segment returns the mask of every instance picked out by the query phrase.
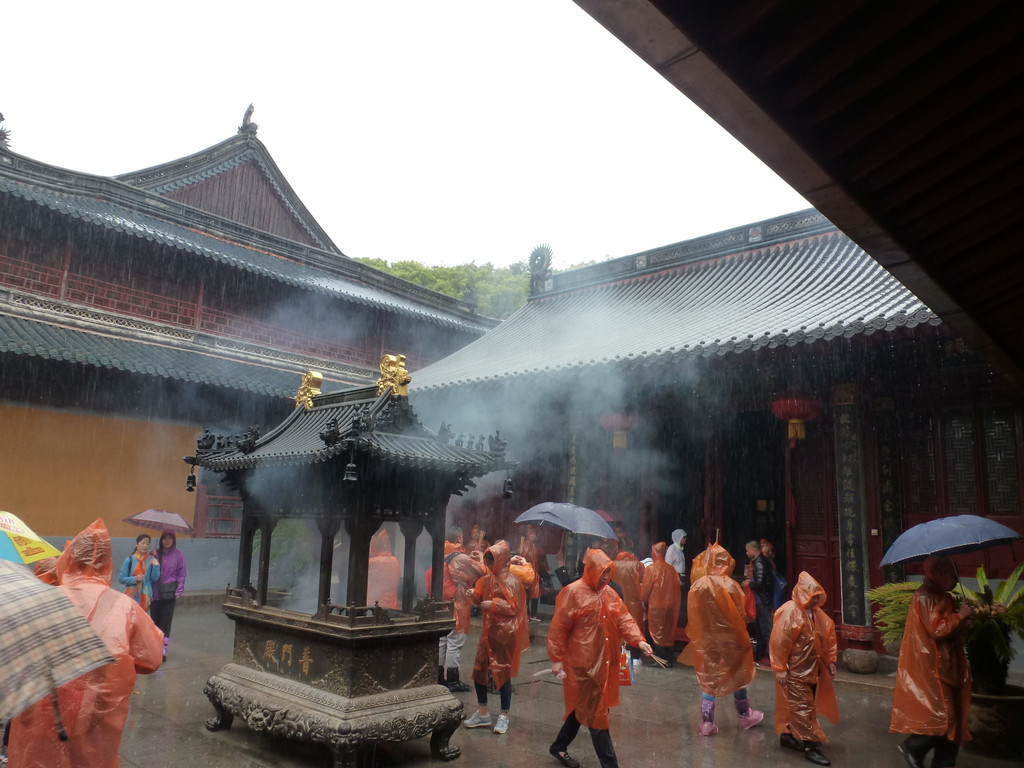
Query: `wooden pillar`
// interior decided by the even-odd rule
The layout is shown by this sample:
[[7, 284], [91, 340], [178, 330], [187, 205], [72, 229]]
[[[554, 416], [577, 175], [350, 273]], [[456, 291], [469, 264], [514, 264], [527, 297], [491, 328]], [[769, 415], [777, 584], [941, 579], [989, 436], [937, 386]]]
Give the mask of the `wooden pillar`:
[[243, 516], [240, 535], [238, 569], [236, 579], [236, 587], [241, 588], [250, 586], [253, 543], [257, 524], [255, 516], [243, 509]]
[[334, 540], [341, 526], [341, 517], [334, 515], [322, 515], [317, 520], [317, 524], [321, 537], [321, 545], [318, 596], [318, 608], [322, 607], [330, 600], [333, 565]]
[[69, 277], [72, 251], [72, 238], [69, 232], [67, 239], [67, 243], [64, 261], [62, 266], [61, 281], [59, 289], [59, 297], [62, 301], [66, 298], [68, 281]]
[[[445, 490], [436, 490], [432, 488], [428, 498], [432, 499], [428, 511], [428, 531], [431, 538], [431, 554], [432, 574], [430, 592], [438, 602], [443, 599], [443, 579], [445, 528], [446, 523], [445, 516], [447, 502], [450, 496]], [[448, 487], [439, 483], [441, 489]]]
[[369, 553], [369, 546], [372, 535], [379, 526], [377, 522], [368, 520], [366, 515], [360, 514], [361, 510], [344, 521], [350, 542], [348, 579], [346, 605], [365, 606], [367, 597]]
[[204, 301], [204, 286], [205, 280], [200, 274], [198, 289], [198, 294], [195, 306], [196, 308], [196, 314], [193, 326], [196, 331], [201, 330], [202, 325], [202, 321]]
[[404, 538], [403, 582], [401, 603], [403, 611], [410, 612], [413, 607], [415, 595], [415, 567], [417, 538], [424, 528], [422, 521], [417, 520], [402, 520], [399, 525]]
[[[876, 408], [875, 415], [878, 457], [878, 477], [881, 538], [881, 553], [884, 554], [903, 530], [902, 507], [900, 492], [898, 433], [898, 418], [894, 401], [890, 398], [882, 398], [875, 402]], [[886, 582], [899, 582], [905, 580], [904, 565], [889, 565], [884, 567], [884, 577]]]
[[276, 518], [267, 517], [261, 520], [259, 526], [261, 537], [261, 545], [257, 589], [257, 603], [261, 606], [266, 605], [268, 592], [271, 545], [272, 534], [277, 522]]

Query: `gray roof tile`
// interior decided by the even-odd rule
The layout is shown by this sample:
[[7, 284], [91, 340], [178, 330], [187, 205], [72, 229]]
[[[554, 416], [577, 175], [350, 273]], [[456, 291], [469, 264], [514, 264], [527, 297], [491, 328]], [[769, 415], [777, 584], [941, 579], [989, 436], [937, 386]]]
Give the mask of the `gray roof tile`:
[[939, 324], [940, 318], [844, 234], [834, 232], [776, 246], [738, 252], [626, 278], [614, 278], [580, 289], [533, 297], [524, 308], [481, 338], [414, 374], [411, 389], [420, 391], [604, 365], [631, 365], [716, 355], [865, 334], [924, 323]]
[[144, 342], [137, 339], [92, 333], [8, 315], [0, 314], [0, 352], [7, 352], [168, 378], [241, 390], [273, 397], [294, 397], [301, 379], [301, 372], [285, 370], [228, 359], [222, 355], [206, 354], [200, 351]]

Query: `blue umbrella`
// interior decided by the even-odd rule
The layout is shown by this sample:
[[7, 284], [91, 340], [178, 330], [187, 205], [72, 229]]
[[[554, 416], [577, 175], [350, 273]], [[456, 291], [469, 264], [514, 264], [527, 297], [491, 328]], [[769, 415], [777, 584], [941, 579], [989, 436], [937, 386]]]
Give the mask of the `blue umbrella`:
[[616, 538], [615, 533], [606, 521], [595, 511], [568, 503], [544, 502], [532, 507], [517, 517], [513, 523], [526, 523], [559, 528], [572, 532], [610, 539]]
[[961, 554], [1024, 538], [1020, 533], [987, 518], [973, 515], [959, 515], [932, 520], [912, 527], [900, 535], [887, 551], [880, 564], [882, 566], [922, 560], [930, 556]]

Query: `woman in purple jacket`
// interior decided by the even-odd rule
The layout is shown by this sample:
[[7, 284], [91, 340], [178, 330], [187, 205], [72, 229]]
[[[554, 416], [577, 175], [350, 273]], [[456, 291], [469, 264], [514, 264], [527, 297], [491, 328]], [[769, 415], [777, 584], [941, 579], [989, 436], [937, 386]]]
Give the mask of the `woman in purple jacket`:
[[160, 563], [160, 576], [150, 609], [151, 618], [164, 635], [164, 650], [163, 657], [166, 661], [168, 645], [176, 598], [181, 596], [184, 590], [187, 571], [184, 554], [176, 548], [176, 536], [173, 531], [167, 530], [162, 533], [156, 555]]

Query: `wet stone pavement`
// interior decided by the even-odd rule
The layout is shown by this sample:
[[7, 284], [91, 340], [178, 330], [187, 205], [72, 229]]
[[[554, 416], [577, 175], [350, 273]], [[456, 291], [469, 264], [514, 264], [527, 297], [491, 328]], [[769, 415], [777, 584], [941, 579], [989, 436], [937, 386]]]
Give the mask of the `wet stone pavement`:
[[[250, 732], [238, 718], [230, 730], [210, 733], [203, 722], [215, 713], [203, 693], [204, 682], [230, 660], [234, 628], [216, 603], [184, 601], [176, 611], [168, 660], [156, 674], [139, 676], [120, 750], [122, 768], [329, 768], [333, 763], [329, 752], [276, 742]], [[636, 685], [620, 689], [621, 704], [611, 712], [611, 733], [622, 768], [681, 766], [709, 768], [808, 766], [801, 754], [781, 748], [773, 729], [774, 693], [771, 673], [761, 670], [750, 689], [751, 704], [767, 713], [764, 724], [748, 731], [740, 730], [730, 697], [719, 700], [716, 720], [721, 732], [712, 738], [699, 736], [699, 691], [692, 669], [678, 665], [670, 670], [644, 666], [636, 669]], [[450, 742], [462, 749], [462, 756], [449, 765], [495, 768], [532, 768], [561, 765], [548, 754], [548, 747], [559, 729], [564, 712], [560, 684], [550, 676], [533, 677], [534, 672], [547, 668], [545, 624], [531, 624], [534, 640], [522, 663], [512, 704], [509, 733], [499, 736], [484, 728], [456, 731]], [[834, 766], [869, 766], [873, 768], [902, 768], [907, 765], [897, 749], [901, 736], [888, 733], [892, 682], [890, 675], [864, 676], [841, 672], [837, 687], [842, 723], [823, 723], [831, 742], [822, 748]], [[376, 752], [377, 766], [439, 766], [429, 755], [428, 738], [382, 746]], [[586, 768], [599, 768], [587, 730], [583, 727], [569, 752]], [[958, 765], [962, 768], [1007, 768], [1020, 762], [994, 759], [962, 749]], [[469, 679], [480, 626], [474, 619], [474, 630], [463, 652], [462, 678]], [[475, 694], [458, 694], [466, 706], [465, 717], [475, 710]], [[497, 696], [490, 696], [492, 712], [497, 713]]]

